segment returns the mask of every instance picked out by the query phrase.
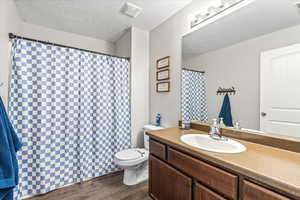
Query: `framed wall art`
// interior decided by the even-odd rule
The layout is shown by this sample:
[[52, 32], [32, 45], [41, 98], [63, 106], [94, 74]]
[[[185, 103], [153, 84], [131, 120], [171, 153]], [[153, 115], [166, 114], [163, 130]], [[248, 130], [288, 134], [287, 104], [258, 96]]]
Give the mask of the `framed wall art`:
[[158, 81], [169, 80], [170, 78], [170, 71], [169, 69], [165, 69], [163, 70], [157, 71], [156, 74], [156, 80]]
[[170, 56], [168, 56], [163, 58], [162, 58], [158, 60], [157, 61], [157, 68], [158, 70], [169, 67], [170, 65]]
[[156, 83], [156, 91], [159, 92], [170, 92], [170, 81], [165, 81], [167, 82], [162, 82]]

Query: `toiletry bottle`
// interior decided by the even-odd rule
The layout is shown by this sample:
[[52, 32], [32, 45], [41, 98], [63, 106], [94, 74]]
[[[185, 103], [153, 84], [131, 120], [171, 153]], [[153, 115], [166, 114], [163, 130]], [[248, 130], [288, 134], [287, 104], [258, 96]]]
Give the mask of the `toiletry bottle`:
[[191, 121], [187, 121], [185, 125], [185, 129], [187, 130], [191, 129]]
[[182, 124], [181, 129], [186, 130], [192, 129], [191, 128], [191, 122], [189, 121], [182, 121]]
[[239, 121], [236, 121], [234, 125], [234, 128], [240, 130], [241, 128], [241, 126]]
[[183, 119], [181, 122], [180, 130], [181, 129], [185, 129], [185, 124]]
[[157, 127], [161, 126], [161, 115], [158, 113], [156, 116], [156, 126], [159, 126]]
[[223, 118], [220, 118], [220, 122], [219, 123], [220, 127], [226, 127], [226, 125], [224, 123]]

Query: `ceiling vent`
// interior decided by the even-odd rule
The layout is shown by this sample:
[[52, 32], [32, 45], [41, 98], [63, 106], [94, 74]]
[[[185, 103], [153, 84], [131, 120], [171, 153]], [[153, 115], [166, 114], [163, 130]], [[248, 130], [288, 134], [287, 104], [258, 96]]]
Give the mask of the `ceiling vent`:
[[139, 7], [131, 3], [127, 2], [126, 2], [122, 8], [121, 11], [122, 13], [130, 17], [135, 18], [142, 12], [142, 8]]

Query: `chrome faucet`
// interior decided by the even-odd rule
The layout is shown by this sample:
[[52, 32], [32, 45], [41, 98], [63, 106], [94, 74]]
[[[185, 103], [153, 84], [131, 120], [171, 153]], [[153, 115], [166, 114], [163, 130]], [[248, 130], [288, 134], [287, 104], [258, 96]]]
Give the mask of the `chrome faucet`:
[[213, 122], [210, 128], [210, 137], [215, 140], [220, 140], [220, 141], [222, 140], [223, 141], [228, 139], [224, 137], [221, 135], [220, 127], [220, 124], [219, 124], [217, 119], [213, 119]]

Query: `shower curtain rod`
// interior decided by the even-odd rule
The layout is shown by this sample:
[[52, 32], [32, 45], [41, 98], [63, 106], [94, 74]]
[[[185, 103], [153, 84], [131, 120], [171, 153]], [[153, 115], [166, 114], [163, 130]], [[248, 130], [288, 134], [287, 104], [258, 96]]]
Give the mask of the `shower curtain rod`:
[[44, 41], [30, 38], [19, 36], [12, 33], [10, 33], [8, 34], [10, 39], [21, 39], [30, 41], [37, 42], [45, 44], [57, 46], [65, 48], [69, 48], [73, 49], [87, 52], [95, 54], [109, 56], [119, 58], [130, 60], [130, 58], [128, 57], [124, 57], [112, 55], [100, 52], [93, 51], [85, 49], [83, 49], [75, 47], [65, 45], [54, 43], [48, 41]]
[[204, 75], [205, 71], [200, 71], [186, 68], [181, 68], [184, 70], [196, 72], [203, 73]]

